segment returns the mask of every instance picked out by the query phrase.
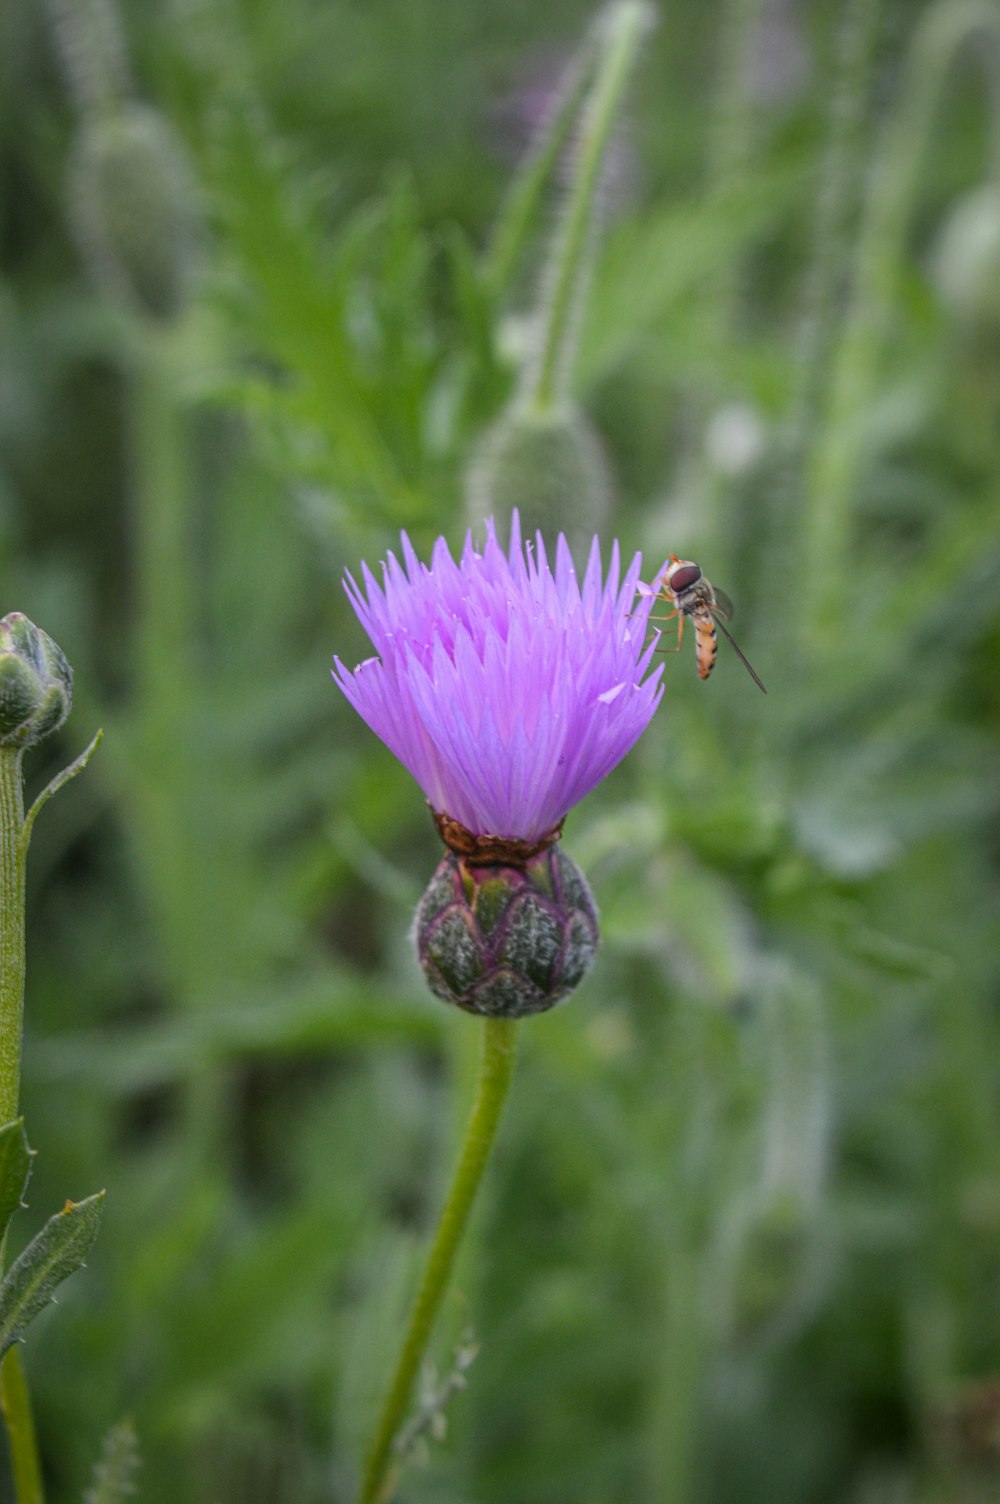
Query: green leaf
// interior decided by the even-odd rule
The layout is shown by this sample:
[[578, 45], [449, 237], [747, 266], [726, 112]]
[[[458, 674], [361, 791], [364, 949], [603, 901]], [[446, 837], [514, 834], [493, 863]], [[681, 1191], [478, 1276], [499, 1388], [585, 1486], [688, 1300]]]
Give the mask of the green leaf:
[[20, 1206], [29, 1179], [32, 1154], [28, 1144], [22, 1117], [0, 1127], [0, 1240], [4, 1235], [12, 1214]]
[[51, 1218], [23, 1252], [0, 1284], [0, 1355], [18, 1340], [29, 1323], [48, 1302], [59, 1284], [83, 1264], [98, 1231], [105, 1192], [101, 1191], [79, 1203], [68, 1201], [62, 1211]]
[[23, 852], [27, 851], [34, 822], [38, 814], [50, 798], [85, 769], [103, 739], [104, 732], [101, 727], [81, 754], [70, 764], [54, 777], [34, 801], [27, 812], [22, 829], [20, 839]]

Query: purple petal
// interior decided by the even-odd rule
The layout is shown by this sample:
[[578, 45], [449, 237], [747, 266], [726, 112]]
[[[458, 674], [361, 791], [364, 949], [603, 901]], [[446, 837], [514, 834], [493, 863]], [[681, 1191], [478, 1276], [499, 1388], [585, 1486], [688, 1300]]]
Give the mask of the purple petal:
[[599, 541], [593, 541], [581, 587], [565, 538], [558, 538], [553, 571], [541, 535], [523, 545], [515, 512], [508, 551], [502, 550], [492, 521], [481, 551], [468, 535], [457, 563], [442, 537], [435, 542], [429, 566], [422, 565], [405, 533], [401, 539], [402, 563], [390, 552], [383, 566], [381, 584], [363, 564], [360, 586], [347, 574], [344, 588], [378, 655], [350, 671], [335, 658], [334, 678], [357, 711], [413, 775], [434, 808], [458, 820], [473, 832], [532, 840], [554, 825], [625, 756], [650, 721], [662, 696], [662, 665], [648, 675], [655, 641], [643, 646], [654, 593], [638, 585], [642, 558], [635, 556], [622, 582], [618, 544], [614, 543], [607, 578], [603, 576]]

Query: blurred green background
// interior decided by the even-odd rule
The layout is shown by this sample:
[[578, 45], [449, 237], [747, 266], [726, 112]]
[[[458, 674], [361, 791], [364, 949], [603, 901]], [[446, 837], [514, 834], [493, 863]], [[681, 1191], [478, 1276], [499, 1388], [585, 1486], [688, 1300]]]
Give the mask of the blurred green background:
[[[997, 950], [1000, 567], [1000, 20], [995, 6], [958, 0], [670, 0], [642, 48], [602, 186], [599, 236], [569, 387], [598, 442], [613, 501], [602, 533], [645, 552], [650, 575], [670, 550], [695, 559], [737, 602], [736, 633], [770, 690], [765, 701], [723, 642], [712, 681], [697, 682], [691, 644], [666, 662], [667, 696], [643, 744], [568, 823], [565, 840], [602, 906], [604, 950], [570, 1005], [529, 1023], [501, 1142], [433, 1356], [442, 1383], [463, 1340], [481, 1345], [442, 1442], [419, 1448], [399, 1496], [412, 1504], [958, 1504], [1000, 1497], [1000, 1041]], [[420, 793], [330, 685], [329, 658], [367, 652], [340, 585], [343, 568], [380, 559], [405, 525], [419, 547], [465, 532], [469, 468], [514, 393], [569, 165], [557, 162], [500, 272], [497, 237], [512, 228], [510, 185], [594, 16], [591, 5], [339, 0], [8, 0], [0, 16], [0, 570], [3, 610], [21, 609], [60, 642], [77, 671], [74, 716], [28, 763], [33, 790], [106, 726], [98, 758], [39, 820], [30, 861], [25, 1113], [38, 1160], [17, 1246], [65, 1199], [108, 1187], [106, 1220], [88, 1267], [31, 1330], [25, 1351], [53, 1502], [80, 1498], [105, 1430], [128, 1414], [139, 1432], [146, 1504], [344, 1504], [468, 1100], [480, 1031], [422, 990], [406, 931], [438, 851]]]

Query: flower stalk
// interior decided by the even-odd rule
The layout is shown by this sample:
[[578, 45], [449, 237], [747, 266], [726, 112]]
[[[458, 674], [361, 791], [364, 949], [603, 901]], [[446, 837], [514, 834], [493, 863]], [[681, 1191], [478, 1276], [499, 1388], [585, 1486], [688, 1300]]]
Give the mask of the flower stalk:
[[[19, 1093], [25, 976], [25, 907], [26, 851], [21, 767], [23, 748], [0, 745], [0, 1123], [10, 1123], [17, 1115]], [[30, 1399], [19, 1348], [9, 1349], [0, 1368], [0, 1401], [9, 1447], [17, 1504], [42, 1504], [43, 1490]]]
[[25, 974], [25, 896], [26, 852], [23, 838], [24, 818], [21, 766], [23, 752], [19, 746], [0, 746], [0, 1123], [11, 1122], [17, 1115], [19, 1092]]
[[574, 347], [577, 316], [588, 274], [596, 203], [607, 148], [633, 63], [642, 39], [648, 29], [652, 13], [643, 0], [621, 0], [599, 18], [600, 35], [591, 91], [584, 104], [579, 125], [579, 143], [566, 211], [547, 269], [547, 284], [543, 297], [541, 338], [535, 360], [529, 365], [524, 395], [527, 405], [538, 414], [547, 413], [564, 401]]
[[482, 1057], [477, 1091], [465, 1133], [451, 1187], [439, 1219], [369, 1451], [358, 1504], [384, 1504], [392, 1497], [399, 1474], [392, 1455], [394, 1442], [402, 1425], [413, 1384], [449, 1279], [475, 1196], [489, 1157], [512, 1076], [516, 1051], [516, 1020], [505, 1018], [485, 1018]]
[[495, 298], [499, 299], [508, 289], [515, 268], [527, 242], [546, 185], [570, 136], [573, 124], [590, 81], [591, 49], [589, 42], [567, 72], [545, 128], [513, 181], [484, 264], [484, 277]]
[[0, 1410], [2, 1410], [8, 1443], [16, 1504], [43, 1504], [44, 1496], [37, 1443], [27, 1382], [19, 1347], [15, 1346], [8, 1351], [0, 1368]]
[[564, 535], [556, 543], [554, 571], [541, 535], [526, 547], [515, 511], [508, 550], [501, 547], [491, 518], [482, 551], [468, 534], [458, 562], [440, 537], [427, 566], [402, 534], [402, 565], [391, 552], [383, 564], [381, 584], [364, 564], [360, 585], [348, 574], [346, 591], [376, 653], [351, 670], [335, 657], [334, 678], [344, 695], [421, 786], [447, 849], [418, 907], [413, 937], [425, 980], [436, 997], [485, 1018], [479, 1084], [451, 1188], [434, 1236], [366, 1463], [358, 1504], [387, 1504], [399, 1473], [403, 1417], [493, 1143], [513, 1069], [517, 1019], [554, 1006], [578, 986], [598, 949], [597, 913], [584, 876], [557, 844], [565, 816], [630, 750], [653, 716], [662, 696], [662, 666], [649, 673], [655, 642], [644, 641], [653, 592], [639, 593], [639, 555], [623, 575], [617, 543], [605, 574], [596, 537], [581, 581]]
[[898, 101], [873, 163], [866, 209], [858, 238], [851, 296], [834, 356], [824, 419], [806, 475], [803, 566], [804, 638], [819, 650], [831, 649], [837, 642], [843, 613], [849, 608], [850, 542], [858, 477], [864, 461], [868, 427], [864, 419], [871, 408], [897, 290], [897, 279], [907, 228], [916, 198], [920, 171], [947, 72], [961, 48], [973, 37], [1000, 39], [998, 12], [987, 0], [938, 0], [923, 12], [907, 58]]
[[[32, 827], [38, 812], [53, 794], [85, 767], [101, 739], [100, 731], [83, 754], [51, 781], [25, 814], [22, 775], [23, 751], [63, 724], [72, 704], [72, 671], [58, 645], [18, 611], [0, 619], [0, 1127], [17, 1119], [20, 1086], [26, 963], [25, 928], [26, 862]], [[16, 1504], [42, 1504], [43, 1488], [29, 1394], [18, 1346], [11, 1346], [0, 1365], [0, 1406], [6, 1427]], [[5, 1233], [0, 1238], [0, 1273], [3, 1268]]]

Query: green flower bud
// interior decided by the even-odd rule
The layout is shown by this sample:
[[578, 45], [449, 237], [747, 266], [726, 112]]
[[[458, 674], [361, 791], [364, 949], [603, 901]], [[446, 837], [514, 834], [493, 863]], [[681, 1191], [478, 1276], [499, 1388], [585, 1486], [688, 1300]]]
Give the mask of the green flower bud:
[[950, 212], [939, 237], [932, 262], [933, 277], [942, 301], [961, 323], [974, 327], [985, 322], [995, 328], [1000, 327], [1000, 187], [989, 184], [965, 193]]
[[23, 613], [12, 612], [0, 620], [0, 745], [28, 747], [64, 723], [72, 704], [72, 671], [62, 651], [48, 635], [36, 627]]
[[170, 321], [184, 313], [198, 257], [200, 225], [195, 188], [180, 144], [161, 114], [143, 105], [130, 102], [116, 111], [84, 119], [71, 166], [71, 209], [80, 246], [95, 278], [112, 294], [155, 320]]
[[588, 542], [607, 520], [611, 502], [611, 487], [607, 465], [597, 436], [584, 417], [569, 405], [542, 414], [515, 403], [487, 433], [470, 468], [467, 490], [467, 514], [473, 526], [492, 516], [502, 532], [516, 507], [519, 511], [523, 530], [529, 538], [536, 529], [552, 540], [563, 531], [572, 546]]
[[444, 855], [418, 906], [414, 934], [418, 958], [431, 991], [447, 1002], [479, 1015], [515, 1018], [546, 1011], [567, 996], [578, 985], [594, 961], [599, 939], [596, 908], [583, 874], [558, 845], [552, 845], [518, 865], [470, 863], [451, 849]]

